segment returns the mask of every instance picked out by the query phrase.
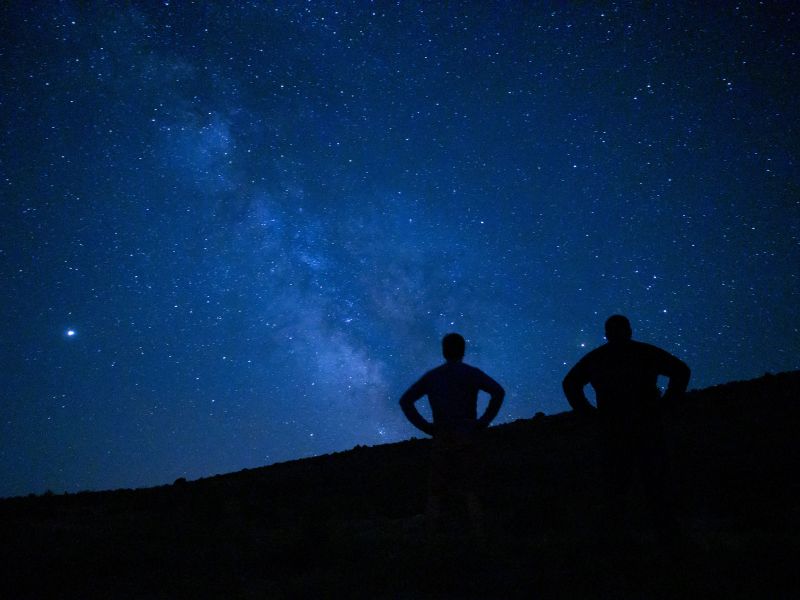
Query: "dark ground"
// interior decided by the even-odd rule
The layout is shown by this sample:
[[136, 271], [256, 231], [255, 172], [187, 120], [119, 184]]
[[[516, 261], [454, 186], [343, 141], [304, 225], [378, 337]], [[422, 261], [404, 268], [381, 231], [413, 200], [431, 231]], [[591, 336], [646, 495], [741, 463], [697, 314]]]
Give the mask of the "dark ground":
[[332, 598], [651, 598], [728, 597], [800, 598], [800, 482], [800, 371], [723, 385], [689, 393], [680, 403], [664, 409], [683, 533], [681, 544], [669, 552], [658, 545], [642, 509], [641, 489], [630, 494], [630, 526], [609, 538], [600, 534], [598, 455], [595, 424], [568, 413], [519, 421], [490, 429], [487, 435], [488, 475], [482, 490], [488, 516], [487, 538], [479, 543], [455, 529], [448, 534], [429, 539], [420, 515], [424, 509], [428, 440], [418, 440], [350, 451], [157, 488], [8, 499], [0, 501], [4, 597], [147, 598]]

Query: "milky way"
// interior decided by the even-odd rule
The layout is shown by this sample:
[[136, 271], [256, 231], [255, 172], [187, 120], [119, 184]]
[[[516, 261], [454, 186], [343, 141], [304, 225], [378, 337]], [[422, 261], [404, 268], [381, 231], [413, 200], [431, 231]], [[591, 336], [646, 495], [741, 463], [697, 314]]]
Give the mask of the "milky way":
[[497, 422], [568, 410], [559, 386], [565, 371], [588, 349], [602, 343], [602, 323], [613, 312], [630, 316], [636, 338], [661, 345], [693, 367], [692, 388], [799, 367], [800, 175], [797, 168], [798, 18], [790, 3], [647, 3], [647, 9], [614, 2], [491, 3], [487, 2], [137, 2], [123, 4], [4, 2], [0, 37], [2, 214], [0, 248], [3, 383], [0, 401], [0, 495], [153, 485], [420, 435], [403, 419], [396, 400], [418, 376], [441, 361], [439, 339], [450, 330], [468, 338], [467, 361], [492, 374], [509, 392]]

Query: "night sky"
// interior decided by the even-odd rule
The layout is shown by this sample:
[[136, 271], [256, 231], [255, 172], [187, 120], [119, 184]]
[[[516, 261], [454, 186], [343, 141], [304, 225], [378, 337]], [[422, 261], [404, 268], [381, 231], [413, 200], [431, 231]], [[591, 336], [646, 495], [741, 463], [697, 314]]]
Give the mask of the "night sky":
[[580, 2], [168, 2], [98, 3], [4, 2], [0, 14], [1, 79], [0, 364], [0, 496], [156, 485], [419, 435], [398, 410], [398, 397], [422, 372], [441, 363], [440, 336], [454, 330], [467, 337], [467, 359], [502, 382], [508, 394], [497, 422], [569, 410], [559, 387], [564, 373], [583, 353], [603, 342], [602, 323], [613, 312], [629, 315], [637, 339], [660, 345], [692, 366], [692, 388], [800, 368], [800, 173], [797, 168], [800, 25], [793, 2], [650, 3]]

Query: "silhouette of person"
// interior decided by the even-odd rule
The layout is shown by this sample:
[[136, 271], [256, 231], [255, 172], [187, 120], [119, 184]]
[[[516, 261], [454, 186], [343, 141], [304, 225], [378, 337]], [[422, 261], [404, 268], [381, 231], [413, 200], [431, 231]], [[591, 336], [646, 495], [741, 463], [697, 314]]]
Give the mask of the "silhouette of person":
[[[585, 414], [596, 412], [599, 418], [608, 509], [606, 527], [619, 528], [622, 524], [625, 499], [634, 474], [638, 470], [643, 483], [647, 502], [656, 531], [662, 539], [673, 539], [677, 534], [677, 522], [674, 516], [669, 488], [669, 466], [660, 415], [660, 403], [676, 399], [685, 392], [690, 378], [690, 369], [684, 362], [656, 346], [632, 340], [632, 330], [628, 319], [621, 315], [612, 315], [605, 323], [606, 343], [585, 355], [567, 374], [563, 381], [563, 388], [566, 398], [575, 412]], [[595, 390], [596, 409], [589, 402], [583, 391], [587, 383]], [[663, 398], [657, 385], [658, 375], [668, 376], [669, 382]]]
[[[455, 497], [465, 500], [470, 521], [475, 533], [480, 536], [483, 531], [482, 507], [476, 492], [476, 484], [480, 476], [481, 457], [476, 444], [481, 433], [498, 414], [506, 392], [496, 381], [479, 369], [462, 362], [465, 351], [465, 339], [457, 333], [449, 333], [442, 340], [442, 351], [446, 362], [426, 373], [401, 396], [400, 405], [408, 420], [417, 428], [433, 437], [431, 449], [428, 498], [426, 515], [431, 532], [441, 529], [443, 500]], [[427, 421], [418, 411], [414, 404], [427, 395], [434, 422]], [[481, 417], [477, 417], [477, 400], [480, 390], [491, 395], [486, 411]]]

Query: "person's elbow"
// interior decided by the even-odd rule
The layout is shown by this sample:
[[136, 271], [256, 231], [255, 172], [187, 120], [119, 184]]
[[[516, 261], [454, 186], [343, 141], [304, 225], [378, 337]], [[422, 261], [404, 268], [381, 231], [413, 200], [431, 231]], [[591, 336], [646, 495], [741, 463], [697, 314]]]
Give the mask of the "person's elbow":
[[680, 381], [681, 387], [685, 389], [687, 387], [691, 377], [691, 370], [687, 364], [682, 361], [680, 361], [677, 375], [677, 379]]
[[566, 375], [562, 381], [562, 389], [566, 397], [569, 398], [573, 397], [578, 389], [581, 389], [576, 383], [574, 379], [570, 375]]
[[591, 408], [583, 393], [583, 386], [571, 377], [567, 376], [562, 382], [562, 388], [565, 398], [572, 409], [576, 411], [584, 411], [588, 408]]
[[412, 409], [417, 399], [412, 393], [406, 392], [400, 397], [399, 404], [402, 410], [405, 412]]

